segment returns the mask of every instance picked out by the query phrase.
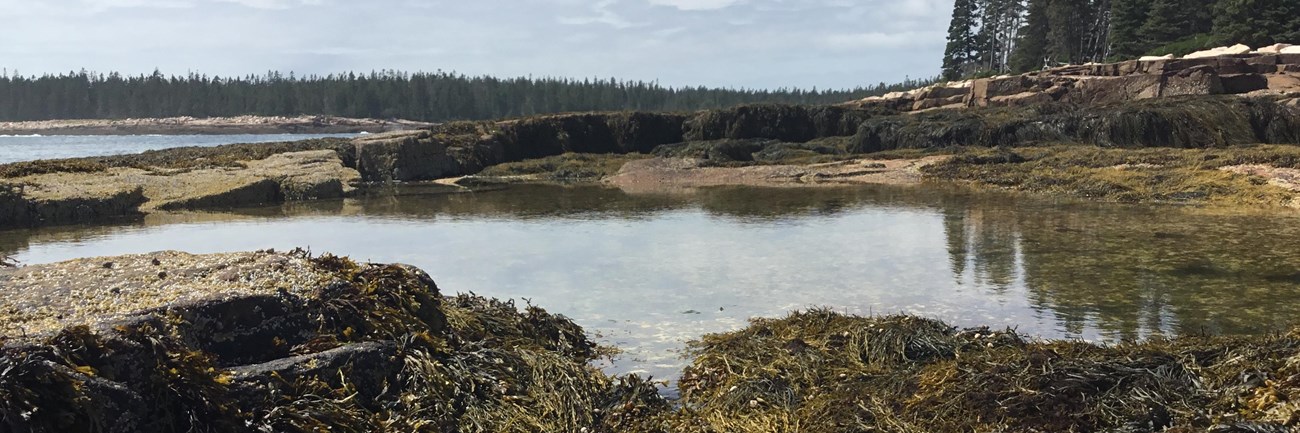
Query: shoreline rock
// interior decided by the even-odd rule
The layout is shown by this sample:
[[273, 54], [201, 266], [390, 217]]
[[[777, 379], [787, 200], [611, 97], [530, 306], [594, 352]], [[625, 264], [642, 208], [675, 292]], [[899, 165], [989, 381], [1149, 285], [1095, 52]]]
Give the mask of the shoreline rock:
[[1295, 98], [1300, 96], [1300, 84], [1292, 83], [1292, 78], [1300, 77], [1300, 54], [1291, 53], [1295, 47], [1278, 45], [1254, 51], [1243, 45], [1206, 50], [1178, 58], [1171, 56], [1149, 56], [1138, 59], [1114, 63], [1063, 66], [1019, 75], [1007, 75], [941, 84], [848, 102], [845, 106], [864, 108], [882, 107], [905, 112], [924, 112], [939, 109], [961, 109], [979, 107], [1013, 107], [1055, 102], [1090, 104], [1104, 104], [1185, 95], [1216, 95], [1225, 94], [1255, 96], [1272, 95]]
[[668, 409], [651, 384], [635, 377], [614, 379], [587, 365], [597, 356], [594, 344], [569, 320], [532, 306], [521, 311], [512, 303], [467, 296], [444, 297], [425, 272], [403, 265], [362, 264], [340, 257], [263, 251], [204, 255], [169, 252], [83, 259], [0, 271], [0, 430], [17, 432], [356, 431], [450, 431], [518, 429], [521, 422], [544, 431], [618, 431], [648, 413]]
[[1251, 337], [1181, 336], [1101, 346], [1078, 341], [1039, 341], [1007, 329], [957, 328], [935, 320], [909, 316], [854, 317], [819, 308], [772, 319], [755, 318], [744, 329], [701, 337], [687, 352], [692, 361], [681, 375], [681, 399], [674, 404], [659, 396], [652, 383], [636, 376], [610, 377], [588, 364], [600, 353], [577, 324], [536, 307], [464, 295], [446, 298], [428, 275], [410, 266], [360, 263], [333, 256], [265, 251], [203, 255], [169, 252], [83, 259], [0, 271], [0, 428], [12, 432], [381, 431], [767, 432], [796, 427], [805, 431], [864, 431], [901, 426], [920, 431], [1285, 431], [1300, 415], [1300, 405], [1286, 397], [1300, 391], [1300, 331]]

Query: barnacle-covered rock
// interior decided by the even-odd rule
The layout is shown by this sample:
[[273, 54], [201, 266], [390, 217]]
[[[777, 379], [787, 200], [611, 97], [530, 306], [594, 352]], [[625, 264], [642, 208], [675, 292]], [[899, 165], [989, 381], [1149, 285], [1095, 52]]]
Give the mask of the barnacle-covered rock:
[[603, 425], [627, 422], [615, 408], [666, 408], [649, 383], [636, 378], [612, 379], [588, 364], [598, 353], [577, 324], [532, 306], [521, 312], [513, 304], [470, 296], [444, 299], [429, 275], [405, 265], [360, 264], [338, 256], [264, 252], [197, 255], [175, 252], [82, 259], [47, 265], [0, 269], [0, 431], [26, 432], [339, 431], [539, 431], [604, 431]]

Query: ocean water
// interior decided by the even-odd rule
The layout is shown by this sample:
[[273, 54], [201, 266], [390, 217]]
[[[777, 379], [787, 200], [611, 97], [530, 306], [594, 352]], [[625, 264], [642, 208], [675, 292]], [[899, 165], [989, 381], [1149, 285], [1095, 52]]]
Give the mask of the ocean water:
[[113, 136], [50, 136], [30, 135], [24, 136], [0, 135], [0, 164], [33, 160], [101, 156], [138, 153], [146, 151], [189, 146], [210, 147], [228, 144], [293, 141], [316, 138], [331, 137], [354, 137], [356, 134], [237, 134], [233, 135], [135, 135]]
[[861, 315], [907, 313], [942, 319], [956, 326], [1010, 327], [1030, 336], [1108, 341], [1187, 333], [1256, 334], [1288, 328], [1300, 317], [1300, 221], [1295, 213], [1241, 213], [1182, 207], [1054, 202], [969, 192], [880, 186], [812, 189], [716, 188], [689, 195], [638, 195], [607, 188], [522, 186], [474, 193], [377, 196], [221, 212], [157, 214], [132, 222], [0, 231], [0, 252], [32, 265], [80, 257], [177, 250], [199, 253], [297, 247], [349, 256], [363, 261], [408, 263], [428, 271], [444, 293], [473, 293], [531, 303], [575, 319], [599, 342], [620, 347], [624, 354], [606, 367], [616, 373], [634, 372], [672, 379], [678, 375], [685, 343], [702, 335], [742, 328], [750, 317], [778, 317], [795, 310], [820, 307]]

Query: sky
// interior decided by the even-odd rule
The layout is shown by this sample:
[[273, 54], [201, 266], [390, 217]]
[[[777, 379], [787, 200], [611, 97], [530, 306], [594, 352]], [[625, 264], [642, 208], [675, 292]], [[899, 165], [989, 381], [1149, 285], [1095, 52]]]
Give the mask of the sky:
[[26, 75], [88, 70], [99, 72], [186, 74], [191, 72], [225, 76], [276, 71], [301, 75], [374, 70], [453, 71], [467, 75], [593, 77], [656, 81], [663, 85], [747, 88], [846, 88], [934, 76], [938, 73], [953, 0], [273, 0], [0, 0], [0, 67]]

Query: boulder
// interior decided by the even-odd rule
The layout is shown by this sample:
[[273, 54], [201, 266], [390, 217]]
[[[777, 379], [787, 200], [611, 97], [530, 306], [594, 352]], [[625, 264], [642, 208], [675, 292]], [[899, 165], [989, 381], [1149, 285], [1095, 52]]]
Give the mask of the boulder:
[[1255, 56], [1247, 58], [1225, 57], [1216, 57], [1217, 63], [1215, 67], [1216, 72], [1221, 75], [1255, 73], [1256, 69], [1254, 65], [1248, 63], [1249, 58], [1254, 60]]
[[1213, 67], [1205, 66], [1199, 66], [1182, 70], [1176, 73], [1163, 75], [1164, 81], [1160, 93], [1161, 97], [1185, 95], [1210, 95], [1223, 93], [1223, 86], [1219, 76]]
[[1253, 51], [1254, 53], [1271, 54], [1276, 54], [1280, 53], [1285, 49], [1292, 46], [1291, 44], [1279, 43], [1260, 48]]
[[626, 153], [634, 152], [647, 153], [660, 145], [674, 143], [682, 141], [682, 131], [686, 116], [678, 114], [661, 113], [632, 112], [611, 114], [606, 118], [606, 122], [613, 135], [619, 151]]
[[918, 111], [942, 107], [962, 103], [966, 97], [967, 92], [942, 98], [932, 98], [915, 101], [912, 107], [912, 111]]
[[139, 215], [139, 207], [147, 201], [140, 186], [136, 185], [106, 185], [99, 189], [49, 193], [38, 191], [39, 185], [19, 186], [0, 183], [0, 227], [31, 226], [49, 224], [61, 224], [108, 219], [112, 218]]
[[[292, 413], [282, 419], [305, 420], [309, 417], [353, 413], [365, 416], [395, 402], [405, 384], [397, 374], [407, 363], [397, 345], [407, 352], [450, 337], [439, 291], [427, 274], [409, 266], [361, 264], [331, 256], [313, 258], [301, 253], [258, 252], [199, 255], [167, 251], [136, 255], [79, 259], [59, 263], [0, 270], [0, 335], [4, 340], [0, 347], [0, 395], [19, 396], [0, 409], [0, 432], [61, 432], [301, 431], [276, 422], [278, 412]], [[371, 431], [348, 417], [327, 419], [329, 427], [347, 426], [343, 431]]]
[[1253, 65], [1274, 65], [1279, 64], [1280, 56], [1276, 54], [1263, 54], [1254, 56], [1244, 59], [1245, 63]]
[[1116, 74], [1121, 76], [1128, 75], [1136, 73], [1140, 71], [1140, 62], [1135, 60], [1129, 60], [1116, 64]]
[[1252, 51], [1250, 47], [1243, 44], [1239, 44], [1229, 47], [1219, 47], [1207, 50], [1194, 52], [1183, 57], [1185, 59], [1192, 59], [1211, 58], [1220, 56], [1231, 55], [1248, 54]]
[[[1185, 70], [1200, 67], [1218, 68], [1219, 63], [1218, 59], [1213, 57], [1204, 57], [1202, 58], [1189, 58], [1169, 60], [1163, 66], [1162, 71], [1166, 73], [1176, 73]], [[1153, 70], [1151, 73], [1158, 72]]]
[[1163, 72], [1167, 63], [1175, 59], [1170, 59], [1158, 58], [1143, 61], [1139, 61], [1137, 73], [1146, 74], [1158, 74]]
[[1158, 61], [1175, 59], [1175, 56], [1171, 54], [1160, 56], [1143, 56], [1138, 59], [1139, 62]]
[[374, 182], [428, 180], [458, 174], [458, 165], [454, 159], [448, 156], [446, 146], [427, 134], [389, 139], [373, 140], [359, 140], [355, 142], [357, 170], [364, 181]]
[[933, 86], [925, 89], [918, 95], [917, 99], [943, 99], [955, 96], [964, 96], [970, 92], [970, 87]]
[[1024, 92], [1029, 89], [1028, 77], [1020, 76], [1012, 77], [999, 77], [975, 80], [972, 85], [969, 99], [966, 101], [968, 106], [988, 106], [990, 99], [995, 97], [1015, 95]]
[[1136, 74], [1119, 77], [1107, 78], [1098, 77], [1080, 80], [1071, 88], [1067, 94], [1059, 98], [1070, 102], [1086, 104], [1099, 104], [1159, 97], [1163, 78], [1159, 75]]
[[1233, 74], [1223, 75], [1219, 76], [1224, 93], [1231, 94], [1241, 94], [1269, 88], [1269, 80], [1263, 74]]
[[[726, 139], [742, 140], [747, 139], [773, 139], [790, 142], [804, 142], [817, 138], [817, 127], [808, 107], [776, 104], [756, 104], [736, 107], [730, 109], [707, 111], [685, 121], [683, 128], [683, 141], [702, 141]], [[914, 102], [910, 96], [888, 102], [903, 111], [910, 110]]]
[[1021, 107], [1046, 103], [1054, 101], [1052, 96], [1045, 92], [1032, 91], [1030, 92], [1023, 92], [1015, 95], [997, 96], [990, 99], [988, 105], [996, 107]]
[[1300, 92], [1300, 76], [1289, 74], [1274, 74], [1266, 76], [1269, 90], [1280, 93]]
[[187, 185], [189, 191], [202, 190], [176, 198], [165, 198], [151, 201], [148, 207], [160, 210], [185, 210], [230, 208], [260, 204], [278, 203], [283, 200], [279, 182], [273, 179], [245, 176], [228, 176], [224, 177], [214, 177], [206, 180], [220, 181], [209, 184], [195, 185]]

